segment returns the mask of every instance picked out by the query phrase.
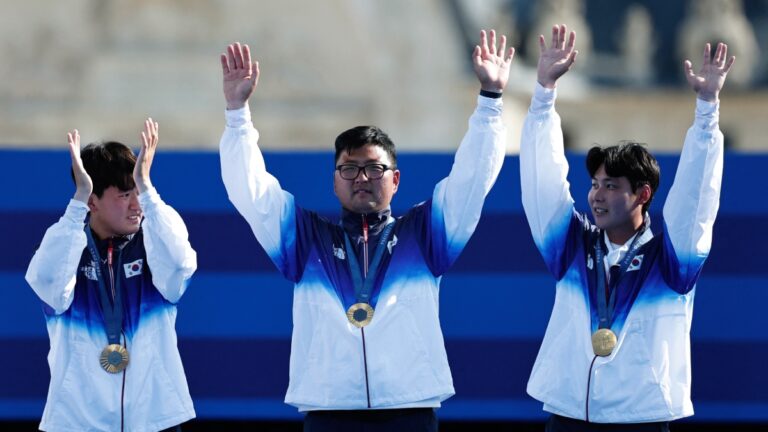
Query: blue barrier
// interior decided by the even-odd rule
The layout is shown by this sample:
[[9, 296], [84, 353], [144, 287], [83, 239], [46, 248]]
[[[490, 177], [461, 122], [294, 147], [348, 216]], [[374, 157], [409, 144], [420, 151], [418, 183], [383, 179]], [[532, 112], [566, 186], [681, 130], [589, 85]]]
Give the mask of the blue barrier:
[[[298, 419], [296, 410], [281, 403], [287, 385], [291, 324], [291, 285], [279, 276], [241, 218], [228, 201], [220, 177], [218, 155], [210, 152], [164, 152], [156, 156], [152, 179], [165, 200], [180, 212], [189, 227], [191, 244], [198, 251], [199, 269], [180, 304], [177, 326], [180, 350], [199, 418], [260, 419]], [[525, 385], [547, 323], [554, 295], [554, 284], [534, 246], [521, 208], [518, 158], [509, 157], [488, 199], [477, 231], [452, 270], [444, 278], [441, 293], [441, 318], [457, 393], [440, 411], [441, 419], [534, 420], [543, 418], [540, 404], [525, 395]], [[715, 228], [713, 248], [698, 287], [692, 335], [694, 421], [768, 421], [768, 377], [761, 362], [768, 358], [768, 334], [762, 306], [768, 302], [768, 267], [755, 245], [768, 244], [768, 200], [760, 199], [757, 174], [768, 162], [768, 155], [727, 154], [721, 208]], [[5, 198], [0, 201], [0, 284], [4, 308], [0, 318], [0, 419], [33, 419], [41, 416], [49, 378], [46, 360], [48, 343], [40, 302], [22, 278], [28, 263], [46, 228], [59, 218], [74, 190], [68, 173], [69, 157], [65, 151], [5, 151], [0, 151]], [[338, 214], [338, 203], [332, 191], [332, 153], [270, 153], [265, 156], [269, 169], [302, 205], [333, 218]], [[392, 206], [396, 215], [430, 196], [434, 185], [451, 170], [452, 155], [400, 154], [401, 186]], [[570, 155], [572, 193], [580, 210], [585, 210], [589, 183], [581, 155]], [[661, 155], [662, 183], [651, 209], [655, 227], [674, 173], [677, 157]], [[236, 367], [236, 360], [245, 356], [256, 361], [256, 367], [246, 370]], [[492, 305], [468, 293], [481, 290], [492, 293]]]

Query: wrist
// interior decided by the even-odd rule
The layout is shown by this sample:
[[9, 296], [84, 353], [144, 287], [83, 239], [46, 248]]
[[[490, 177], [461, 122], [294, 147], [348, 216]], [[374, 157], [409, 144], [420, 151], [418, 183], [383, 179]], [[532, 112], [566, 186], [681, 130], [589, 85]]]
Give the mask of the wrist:
[[502, 97], [502, 92], [500, 91], [495, 91], [483, 89], [481, 88], [479, 95], [488, 98], [497, 99]]
[[153, 187], [151, 181], [147, 180], [145, 181], [136, 181], [136, 186], [139, 192], [139, 194], [141, 194], [145, 192], [149, 189]]
[[88, 191], [81, 191], [77, 190], [73, 197], [73, 200], [79, 201], [86, 204], [88, 203], [88, 200], [92, 192]]
[[697, 98], [707, 102], [713, 103], [718, 102], [719, 98], [719, 97], [718, 93], [712, 93], [701, 92], [697, 93]]
[[234, 102], [227, 101], [226, 108], [228, 110], [235, 110], [242, 109], [245, 105], [245, 101], [232, 101]]
[[538, 79], [538, 83], [543, 87], [552, 90], [550, 89], [554, 89], [556, 86], [556, 81], [553, 81]]

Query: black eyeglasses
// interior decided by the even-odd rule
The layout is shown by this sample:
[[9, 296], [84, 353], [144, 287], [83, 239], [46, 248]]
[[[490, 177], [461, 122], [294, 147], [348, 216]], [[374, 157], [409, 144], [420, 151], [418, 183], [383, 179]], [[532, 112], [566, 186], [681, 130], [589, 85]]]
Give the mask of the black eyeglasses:
[[392, 169], [392, 168], [382, 164], [368, 164], [364, 166], [359, 166], [352, 164], [343, 164], [336, 167], [342, 179], [349, 180], [354, 180], [359, 176], [360, 172], [364, 171], [367, 178], [370, 179], [378, 179], [382, 178], [385, 172]]

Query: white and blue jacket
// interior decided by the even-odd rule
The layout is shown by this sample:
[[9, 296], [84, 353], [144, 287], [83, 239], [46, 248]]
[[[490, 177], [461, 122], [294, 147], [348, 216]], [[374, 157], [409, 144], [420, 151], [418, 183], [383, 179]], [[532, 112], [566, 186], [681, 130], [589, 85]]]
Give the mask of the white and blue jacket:
[[698, 100], [694, 124], [687, 133], [675, 179], [663, 208], [664, 226], [653, 236], [648, 229], [639, 241], [643, 245], [617, 287], [616, 316], [612, 329], [618, 335], [618, 344], [609, 357], [595, 357], [591, 344], [591, 335], [597, 328], [595, 244], [605, 238], [586, 216], [575, 211], [567, 180], [568, 166], [564, 153], [560, 119], [554, 108], [555, 92], [537, 85], [522, 134], [520, 161], [523, 205], [536, 244], [557, 281], [555, 303], [545, 335], [528, 383], [527, 393], [543, 403], [546, 411], [571, 418], [600, 423], [629, 423], [669, 421], [694, 414], [691, 399], [690, 330], [696, 281], [710, 249], [713, 223], [718, 209], [723, 160], [723, 137], [718, 127], [718, 105]]
[[[129, 351], [130, 361], [124, 373], [111, 374], [100, 368], [99, 357], [108, 342], [98, 294], [99, 289], [93, 260], [87, 246], [85, 221], [89, 207], [80, 201], [71, 200], [62, 218], [48, 229], [28, 268], [26, 280], [43, 302], [50, 342], [49, 363], [51, 378], [47, 400], [39, 429], [52, 432], [121, 431], [121, 419], [126, 432], [153, 432], [177, 425], [196, 417], [178, 350], [175, 328], [176, 306], [196, 268], [196, 254], [189, 244], [187, 230], [180, 216], [162, 200], [153, 188], [138, 196], [144, 215], [141, 229], [134, 235], [114, 240], [115, 257], [121, 256], [122, 268], [114, 268], [122, 279], [123, 305], [123, 335], [121, 339]], [[106, 248], [106, 241], [95, 240], [99, 248]], [[102, 274], [107, 274], [106, 264], [102, 263]]]
[[[294, 282], [293, 327], [289, 384], [285, 401], [303, 411], [312, 410], [425, 407], [437, 407], [454, 392], [438, 316], [438, 298], [440, 278], [456, 259], [476, 227], [485, 197], [500, 171], [505, 151], [505, 130], [501, 118], [502, 100], [478, 97], [478, 107], [469, 122], [469, 129], [458, 149], [450, 175], [436, 186], [431, 199], [416, 206], [397, 219], [374, 287], [372, 304], [376, 311], [372, 322], [364, 328], [365, 354], [363, 350], [362, 332], [348, 322], [345, 312], [355, 301], [344, 239], [344, 228], [354, 239], [360, 235], [345, 219], [343, 227], [298, 206], [291, 194], [281, 189], [277, 180], [267, 172], [247, 106], [240, 110], [226, 111], [227, 126], [221, 141], [222, 176], [231, 201], [250, 225], [257, 239], [284, 276]], [[390, 216], [385, 212], [375, 216], [383, 222]]]

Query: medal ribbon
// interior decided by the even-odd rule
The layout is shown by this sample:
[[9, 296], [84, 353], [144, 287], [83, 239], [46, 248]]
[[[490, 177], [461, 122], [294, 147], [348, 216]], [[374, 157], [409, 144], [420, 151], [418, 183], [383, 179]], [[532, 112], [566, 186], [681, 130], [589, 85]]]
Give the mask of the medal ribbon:
[[374, 280], [385, 249], [391, 232], [394, 226], [394, 221], [387, 224], [383, 230], [379, 239], [374, 257], [364, 279], [361, 273], [359, 264], [354, 250], [351, 244], [349, 237], [345, 231], [345, 244], [347, 252], [350, 270], [355, 288], [356, 303], [369, 303]]
[[625, 273], [640, 246], [637, 242], [644, 233], [646, 228], [645, 227], [637, 232], [625, 256], [620, 264], [620, 268], [614, 283], [614, 289], [611, 290], [609, 299], [606, 293], [606, 279], [602, 244], [603, 236], [601, 235], [598, 239], [596, 247], [597, 287], [597, 299], [599, 323], [599, 328], [610, 328], [613, 322], [613, 317], [615, 309], [616, 293], [618, 286], [618, 282]]
[[99, 289], [99, 296], [109, 344], [120, 344], [120, 337], [122, 330], [123, 313], [120, 277], [120, 270], [122, 263], [122, 254], [118, 252], [117, 273], [114, 282], [114, 299], [110, 302], [110, 297], [107, 291], [104, 275], [101, 268], [101, 261], [90, 227], [86, 223], [85, 230], [88, 242], [88, 248], [93, 260], [95, 261], [95, 268]]

